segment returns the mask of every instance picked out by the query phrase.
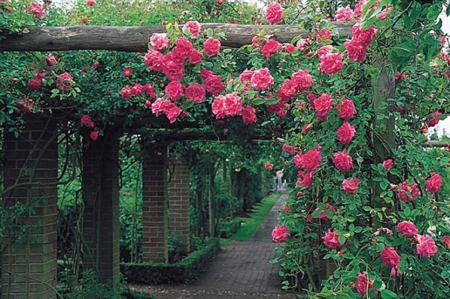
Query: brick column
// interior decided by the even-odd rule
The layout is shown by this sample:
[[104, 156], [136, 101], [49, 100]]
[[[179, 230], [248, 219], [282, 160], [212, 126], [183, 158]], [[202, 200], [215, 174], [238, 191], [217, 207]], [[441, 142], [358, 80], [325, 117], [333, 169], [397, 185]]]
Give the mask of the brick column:
[[[11, 227], [16, 224], [16, 232], [20, 229], [24, 229], [23, 233], [16, 234], [12, 231], [8, 232], [2, 228], [4, 233], [2, 245], [7, 248], [3, 251], [2, 260], [2, 298], [14, 299], [25, 298], [56, 298], [54, 287], [56, 286], [57, 234], [57, 162], [58, 156], [57, 149], [56, 126], [45, 120], [29, 120], [17, 138], [12, 134], [6, 134], [3, 141], [4, 185], [4, 190], [12, 189], [3, 196], [2, 201], [6, 207], [18, 204], [28, 205], [33, 211], [14, 216], [14, 223], [10, 223]], [[18, 209], [14, 207], [13, 211], [18, 213]]]
[[142, 242], [143, 250], [143, 262], [168, 262], [168, 253], [167, 234], [168, 230], [167, 209], [167, 192], [166, 188], [167, 178], [167, 167], [165, 159], [166, 151], [163, 149], [147, 152], [148, 156], [144, 162], [142, 175], [143, 191], [143, 214], [142, 218], [143, 228], [143, 238]]
[[170, 167], [171, 175], [169, 183], [169, 231], [174, 233], [176, 237], [184, 246], [183, 250], [187, 252], [190, 250], [190, 176], [189, 165], [186, 160], [179, 159], [177, 162], [175, 159], [171, 159]]
[[84, 204], [83, 229], [83, 234], [85, 243], [83, 247], [83, 257], [84, 269], [90, 268], [95, 270], [102, 281], [109, 280], [115, 283], [119, 281], [120, 270], [119, 209], [119, 191], [118, 150], [119, 146], [118, 139], [119, 134], [110, 129], [105, 136], [100, 136], [95, 142], [91, 141], [83, 150], [82, 192]]

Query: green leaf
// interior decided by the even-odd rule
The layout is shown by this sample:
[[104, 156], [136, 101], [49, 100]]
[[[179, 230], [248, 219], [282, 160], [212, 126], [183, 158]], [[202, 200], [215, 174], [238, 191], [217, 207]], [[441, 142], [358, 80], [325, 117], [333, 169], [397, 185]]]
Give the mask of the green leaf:
[[429, 7], [427, 15], [427, 20], [431, 21], [435, 21], [436, 19], [439, 15], [442, 9], [442, 7], [439, 2]]
[[412, 56], [414, 56], [416, 49], [416, 45], [411, 41], [407, 41], [397, 46], [392, 48], [391, 52], [389, 53], [389, 57], [392, 62], [398, 64], [403, 64], [409, 61]]

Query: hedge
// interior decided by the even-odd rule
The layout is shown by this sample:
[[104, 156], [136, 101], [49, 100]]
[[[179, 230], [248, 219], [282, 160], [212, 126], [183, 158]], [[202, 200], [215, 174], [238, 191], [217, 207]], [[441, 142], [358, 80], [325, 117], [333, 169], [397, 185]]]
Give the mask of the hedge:
[[181, 283], [191, 280], [197, 277], [201, 271], [207, 267], [211, 260], [218, 251], [220, 247], [218, 238], [210, 238], [200, 250], [191, 253], [183, 259], [173, 264], [157, 263], [121, 263], [120, 268], [121, 272], [127, 282], [131, 283], [154, 284]]

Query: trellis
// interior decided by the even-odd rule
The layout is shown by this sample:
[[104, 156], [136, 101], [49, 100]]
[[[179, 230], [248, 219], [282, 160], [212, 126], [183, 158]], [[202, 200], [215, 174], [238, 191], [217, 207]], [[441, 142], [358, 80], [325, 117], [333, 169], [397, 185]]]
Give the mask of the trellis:
[[[56, 180], [57, 150], [55, 140], [49, 140], [55, 129], [55, 125], [45, 120], [33, 120], [27, 124], [18, 139], [7, 134], [4, 141], [5, 171], [5, 188], [13, 186], [21, 170], [22, 163], [29, 151], [38, 148], [45, 152], [46, 158], [41, 161], [31, 158], [27, 160], [43, 172], [33, 177], [39, 184], [31, 189], [31, 185], [17, 188], [6, 196], [19, 201], [30, 200], [32, 196], [46, 196], [50, 204], [40, 207], [39, 213], [30, 218], [33, 222], [47, 221], [42, 230], [35, 235], [37, 251], [33, 251], [30, 244], [13, 244], [14, 240], [4, 239], [6, 243], [11, 242], [10, 249], [3, 255], [2, 298], [55, 298], [56, 254]], [[97, 143], [89, 145], [84, 152], [83, 195], [88, 201], [85, 218], [90, 220], [84, 223], [90, 228], [86, 230], [85, 239], [93, 253], [85, 262], [85, 266], [97, 269], [103, 279], [118, 280], [119, 274], [118, 235], [118, 208], [117, 169], [113, 164], [118, 158], [118, 133], [113, 129], [105, 133]], [[77, 50], [104, 50], [142, 52], [147, 50], [148, 40], [152, 33], [165, 32], [165, 26], [132, 27], [74, 26], [72, 27], [31, 27], [28, 34], [20, 35], [12, 35], [0, 42], [0, 51], [54, 51]], [[260, 26], [221, 24], [202, 24], [202, 28], [225, 33], [226, 38], [221, 45], [225, 47], [240, 47], [251, 43], [252, 37], [264, 30], [264, 35], [273, 35], [280, 42], [289, 42], [298, 35], [305, 37], [310, 33], [295, 26], [282, 25], [272, 26]], [[150, 217], [160, 220], [160, 226], [153, 228], [157, 231], [166, 229], [165, 190], [164, 165], [157, 161], [148, 161], [153, 168], [148, 178], [154, 177], [156, 183], [148, 191], [150, 197], [157, 198], [149, 207], [144, 204], [144, 218], [149, 216], [149, 209], [155, 214]], [[374, 106], [376, 113], [387, 114], [382, 103], [393, 96], [395, 85], [394, 74], [386, 70], [383, 60], [379, 59], [376, 66], [383, 71], [373, 83]], [[380, 162], [391, 155], [390, 151], [395, 141], [392, 130], [377, 131], [372, 137], [376, 146], [376, 160]], [[334, 24], [341, 36], [350, 35], [352, 23], [340, 22]], [[385, 128], [394, 128], [394, 118], [380, 120], [375, 116], [378, 122], [382, 122]], [[158, 251], [148, 253], [164, 261], [164, 254]], [[164, 234], [148, 242], [159, 240], [164, 248]], [[30, 219], [24, 219], [25, 223], [29, 223]]]

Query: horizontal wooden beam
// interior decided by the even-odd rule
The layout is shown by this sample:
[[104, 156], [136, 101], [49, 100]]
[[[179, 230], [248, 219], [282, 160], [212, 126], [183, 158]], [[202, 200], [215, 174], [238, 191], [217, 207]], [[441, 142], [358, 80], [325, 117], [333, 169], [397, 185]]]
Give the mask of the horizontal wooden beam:
[[[147, 51], [150, 36], [154, 33], [162, 33], [166, 32], [165, 26], [152, 26], [134, 27], [126, 26], [122, 27], [114, 26], [71, 26], [67, 27], [29, 27], [29, 33], [20, 35], [8, 35], [6, 39], [0, 41], [0, 51], [56, 51], [79, 50], [111, 50], [116, 51], [139, 52]], [[286, 43], [290, 42], [293, 38], [300, 35], [304, 37], [308, 36], [309, 32], [300, 29], [298, 25], [248, 25], [207, 23], [202, 25], [203, 30], [210, 28], [217, 32], [224, 32], [227, 39], [222, 41], [222, 46], [234, 48], [238, 48], [244, 45], [251, 44], [252, 37], [264, 30], [264, 35], [273, 35], [279, 42]], [[353, 22], [335, 22], [334, 25], [340, 35], [349, 36]]]

